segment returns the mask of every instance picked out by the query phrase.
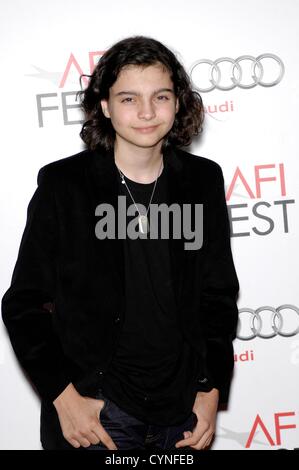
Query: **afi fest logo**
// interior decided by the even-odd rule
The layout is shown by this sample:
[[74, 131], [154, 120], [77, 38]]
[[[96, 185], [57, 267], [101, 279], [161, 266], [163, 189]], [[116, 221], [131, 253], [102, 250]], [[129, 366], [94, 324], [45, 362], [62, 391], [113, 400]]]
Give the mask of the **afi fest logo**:
[[[217, 437], [231, 441], [235, 441], [242, 447], [248, 449], [257, 448], [257, 446], [262, 446], [262, 448], [272, 448], [278, 446], [283, 446], [287, 451], [287, 441], [294, 438], [294, 433], [298, 428], [298, 413], [294, 411], [272, 413], [267, 420], [262, 414], [257, 414], [253, 419], [250, 431], [244, 432], [236, 432], [231, 429], [220, 426], [222, 433], [217, 433]], [[293, 449], [298, 451], [298, 445]]]
[[[245, 445], [245, 448], [250, 448], [253, 442], [261, 443], [261, 433], [264, 438], [270, 447], [283, 445], [282, 442], [282, 430], [284, 435], [288, 435], [287, 430], [293, 429], [297, 429], [297, 425], [294, 418], [297, 414], [293, 411], [288, 412], [282, 412], [274, 413], [271, 424], [266, 425], [264, 420], [259, 414], [255, 417], [253, 425], [250, 431], [249, 436]], [[255, 435], [258, 435], [259, 442], [255, 439]]]
[[[294, 214], [294, 209], [295, 199], [291, 199], [287, 197], [287, 189], [284, 163], [272, 163], [268, 164], [260, 164], [253, 167], [250, 174], [245, 174], [241, 167], [236, 168], [226, 191], [226, 199], [228, 203], [233, 196], [235, 200], [238, 198], [244, 198], [250, 201], [243, 203], [228, 204], [229, 216], [231, 224], [231, 237], [248, 237], [252, 235], [261, 236], [266, 236], [277, 230], [281, 233], [288, 233], [292, 228], [292, 224], [290, 224], [290, 213]], [[277, 199], [269, 201], [267, 195], [276, 193], [278, 195]]]

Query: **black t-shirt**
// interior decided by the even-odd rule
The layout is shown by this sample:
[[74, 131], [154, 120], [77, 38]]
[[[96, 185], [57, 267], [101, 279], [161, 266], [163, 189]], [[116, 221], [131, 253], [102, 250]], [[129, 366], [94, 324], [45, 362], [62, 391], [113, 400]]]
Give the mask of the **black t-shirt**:
[[[103, 393], [120, 407], [140, 420], [149, 424], [164, 425], [173, 425], [184, 421], [191, 412], [196, 393], [195, 388], [196, 355], [191, 347], [184, 341], [178, 323], [170, 268], [169, 239], [161, 239], [159, 223], [157, 240], [149, 236], [133, 240], [128, 237], [124, 240], [126, 291], [125, 317], [122, 333], [114, 356], [103, 382]], [[141, 203], [147, 210], [155, 182], [147, 184], [138, 183], [125, 177], [126, 182], [137, 205]], [[152, 203], [160, 204], [167, 201], [167, 163], [164, 159], [164, 167], [157, 181]], [[119, 195], [125, 195], [127, 207], [134, 203], [119, 175]], [[138, 215], [137, 209], [134, 216], [127, 216], [127, 223]], [[150, 206], [147, 214], [150, 220]]]

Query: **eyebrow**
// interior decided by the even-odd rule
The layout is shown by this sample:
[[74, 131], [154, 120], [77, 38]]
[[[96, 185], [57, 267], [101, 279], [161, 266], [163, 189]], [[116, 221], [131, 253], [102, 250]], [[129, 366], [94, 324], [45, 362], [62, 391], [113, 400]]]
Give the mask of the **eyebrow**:
[[[129, 95], [140, 96], [140, 93], [138, 93], [134, 91], [121, 91], [117, 93], [116, 92], [115, 96]], [[156, 90], [152, 93], [155, 94], [157, 94], [163, 92], [169, 92], [174, 94], [174, 90], [169, 88], [162, 88], [158, 90]]]

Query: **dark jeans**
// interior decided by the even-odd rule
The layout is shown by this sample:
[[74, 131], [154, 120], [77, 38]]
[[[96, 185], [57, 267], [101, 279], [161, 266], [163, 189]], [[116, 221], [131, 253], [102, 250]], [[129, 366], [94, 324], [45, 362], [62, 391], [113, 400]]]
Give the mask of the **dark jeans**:
[[[175, 450], [178, 452], [187, 452], [192, 449], [188, 446], [178, 449], [175, 448], [175, 443], [184, 438], [183, 431], [192, 431], [197, 422], [197, 415], [192, 411], [186, 421], [178, 425], [167, 426], [151, 425], [144, 423], [123, 410], [114, 402], [99, 392], [96, 398], [104, 400], [104, 405], [100, 413], [100, 421], [103, 427], [113, 440], [118, 450], [131, 450], [135, 449], [146, 450], [156, 449], [161, 450]], [[108, 450], [105, 444], [101, 443], [96, 445], [90, 445], [86, 450]]]

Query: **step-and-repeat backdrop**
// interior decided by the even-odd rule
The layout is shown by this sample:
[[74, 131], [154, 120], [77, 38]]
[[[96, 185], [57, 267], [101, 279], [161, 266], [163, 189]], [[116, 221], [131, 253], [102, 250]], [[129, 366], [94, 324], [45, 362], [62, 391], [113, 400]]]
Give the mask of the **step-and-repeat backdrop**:
[[[298, 54], [299, 32], [299, 2], [295, 0], [253, 0], [246, 2], [235, 0], [173, 0], [144, 2], [135, 0], [105, 2], [89, 0], [58, 1], [12, 0], [2, 4], [0, 21], [1, 49], [1, 185], [1, 297], [9, 286], [26, 217], [27, 205], [36, 187], [37, 172], [44, 164], [79, 152], [83, 147], [79, 134], [82, 118], [76, 100], [80, 73], [90, 73], [102, 53], [115, 42], [125, 37], [138, 34], [151, 36], [163, 42], [177, 54], [191, 76], [194, 86], [202, 95], [206, 112], [204, 133], [188, 150], [216, 161], [223, 167], [232, 232], [232, 249], [240, 283], [238, 336], [234, 343], [235, 357], [235, 372], [228, 409], [219, 413], [217, 434], [213, 449], [291, 449], [299, 447], [299, 378], [298, 207], [298, 147], [299, 65]], [[0, 449], [39, 449], [39, 402], [15, 358], [3, 324], [0, 328], [0, 409]]]

